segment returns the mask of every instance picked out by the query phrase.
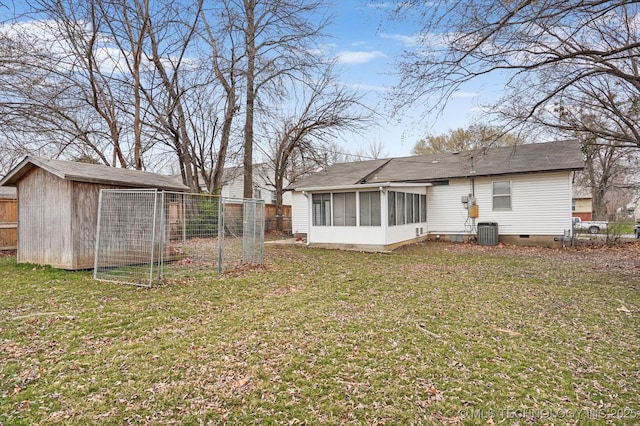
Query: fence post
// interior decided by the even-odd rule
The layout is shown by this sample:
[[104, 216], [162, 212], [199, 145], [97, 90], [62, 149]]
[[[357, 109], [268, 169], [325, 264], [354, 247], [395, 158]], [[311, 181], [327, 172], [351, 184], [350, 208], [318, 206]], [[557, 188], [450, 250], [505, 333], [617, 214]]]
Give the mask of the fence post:
[[218, 276], [222, 273], [223, 262], [224, 238], [225, 234], [224, 229], [224, 205], [222, 197], [219, 197], [218, 200]]
[[97, 279], [98, 263], [99, 256], [101, 223], [102, 209], [103, 194], [103, 190], [100, 190], [99, 194], [98, 207], [98, 212], [97, 223], [95, 244], [94, 253], [94, 266], [93, 277], [95, 281]]
[[[166, 241], [167, 221], [165, 209], [165, 205], [166, 201], [165, 196], [165, 191], [160, 191], [160, 217], [159, 230], [158, 255], [158, 276], [161, 281], [164, 277], [164, 253]], [[156, 205], [156, 209], [158, 208]]]
[[264, 263], [264, 243], [265, 223], [266, 211], [265, 203], [263, 202], [259, 204], [261, 208], [261, 218], [259, 228], [261, 228], [259, 235], [260, 236], [259, 245], [259, 263], [262, 264]]
[[155, 235], [156, 229], [157, 207], [157, 189], [154, 193], [153, 214], [152, 230], [151, 237], [151, 251], [150, 266], [149, 287], [151, 287], [153, 282], [153, 276], [154, 254], [155, 245], [156, 233]]
[[185, 200], [186, 196], [184, 193], [181, 193], [182, 205], [182, 210], [180, 216], [180, 217], [182, 224], [182, 233], [183, 239], [182, 243], [183, 245], [183, 249], [186, 245], [186, 204]]

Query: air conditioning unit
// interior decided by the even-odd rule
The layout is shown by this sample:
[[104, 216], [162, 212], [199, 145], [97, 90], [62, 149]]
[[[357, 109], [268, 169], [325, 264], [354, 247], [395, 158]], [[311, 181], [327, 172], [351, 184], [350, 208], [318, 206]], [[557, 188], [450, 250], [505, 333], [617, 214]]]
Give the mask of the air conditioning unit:
[[498, 228], [498, 224], [494, 222], [480, 222], [477, 226], [477, 243], [480, 245], [490, 246], [494, 246], [498, 244], [499, 238]]

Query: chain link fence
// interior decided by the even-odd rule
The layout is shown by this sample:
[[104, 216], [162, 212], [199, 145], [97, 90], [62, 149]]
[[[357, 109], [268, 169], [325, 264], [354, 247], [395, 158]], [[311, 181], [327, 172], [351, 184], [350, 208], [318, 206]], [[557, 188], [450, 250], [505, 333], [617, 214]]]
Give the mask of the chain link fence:
[[262, 264], [264, 251], [264, 201], [252, 199], [233, 199], [201, 194], [193, 194], [152, 190], [102, 190], [100, 194], [94, 268], [94, 278], [98, 280], [119, 282], [151, 287], [155, 282], [176, 280], [197, 275], [237, 268], [249, 264]]

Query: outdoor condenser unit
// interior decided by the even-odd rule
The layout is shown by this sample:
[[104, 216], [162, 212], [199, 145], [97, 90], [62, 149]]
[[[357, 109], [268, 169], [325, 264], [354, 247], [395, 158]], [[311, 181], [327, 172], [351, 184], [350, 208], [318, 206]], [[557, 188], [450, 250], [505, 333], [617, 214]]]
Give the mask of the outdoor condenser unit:
[[477, 241], [478, 245], [493, 246], [498, 244], [499, 237], [498, 228], [498, 224], [494, 222], [480, 222], [477, 226]]

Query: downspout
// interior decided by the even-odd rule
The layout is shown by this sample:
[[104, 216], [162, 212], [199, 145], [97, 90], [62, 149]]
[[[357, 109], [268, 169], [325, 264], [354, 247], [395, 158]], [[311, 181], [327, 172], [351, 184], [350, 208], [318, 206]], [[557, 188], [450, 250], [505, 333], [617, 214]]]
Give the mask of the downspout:
[[[474, 202], [474, 206], [476, 204], [475, 191], [475, 178], [471, 176], [471, 194], [473, 198]], [[470, 174], [475, 175], [476, 173], [475, 167], [474, 158], [475, 157], [471, 156], [471, 167]], [[475, 229], [477, 229], [476, 224], [476, 217], [472, 218], [471, 233]]]
[[[471, 180], [471, 193], [475, 204], [475, 178], [472, 177]], [[474, 229], [477, 229], [476, 224], [476, 217], [472, 218], [472, 226], [471, 231], [472, 233]]]
[[429, 185], [425, 186], [425, 231], [422, 235], [427, 235], [430, 233], [429, 228], [428, 208], [429, 204], [429, 197], [428, 199], [429, 193]]

